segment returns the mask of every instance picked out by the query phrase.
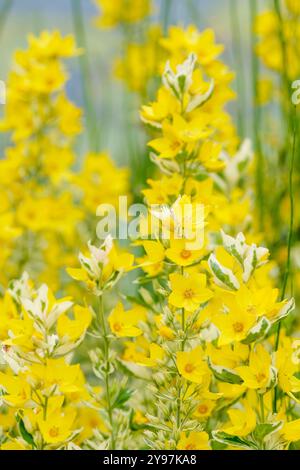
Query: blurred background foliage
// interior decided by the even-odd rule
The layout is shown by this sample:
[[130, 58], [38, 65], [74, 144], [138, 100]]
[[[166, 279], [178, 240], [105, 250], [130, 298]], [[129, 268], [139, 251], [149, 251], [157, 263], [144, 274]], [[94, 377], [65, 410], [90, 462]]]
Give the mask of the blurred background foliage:
[[[80, 5], [85, 33], [89, 65], [91, 73], [91, 87], [90, 94], [93, 98], [93, 102], [97, 118], [98, 146], [103, 149], [108, 149], [116, 161], [123, 164], [128, 164], [130, 148], [127, 144], [127, 127], [133, 123], [139, 124], [135, 94], [128, 95], [123, 83], [113, 78], [113, 62], [115, 57], [120, 55], [124, 46], [123, 32], [118, 28], [108, 30], [96, 28], [92, 21], [99, 11], [91, 0], [81, 0]], [[185, 26], [192, 23], [200, 30], [210, 27], [216, 31], [217, 41], [225, 45], [224, 62], [241, 75], [241, 83], [243, 94], [238, 103], [234, 101], [230, 106], [237, 122], [240, 112], [251, 114], [251, 33], [249, 5], [248, 1], [216, 0], [156, 0], [150, 22]], [[50, 2], [37, 0], [1, 0], [0, 11], [4, 11], [5, 16], [0, 24], [1, 43], [5, 46], [1, 48], [0, 77], [4, 81], [12, 64], [12, 57], [15, 50], [25, 48], [27, 35], [31, 33], [37, 36], [41, 31], [58, 29], [64, 35], [77, 33], [74, 29], [74, 6], [76, 11], [76, 0], [54, 0]], [[82, 89], [82, 78], [78, 61], [74, 59], [68, 63], [70, 78], [67, 88], [71, 100], [81, 107], [85, 107]], [[88, 148], [87, 133], [82, 133], [78, 140], [78, 150], [82, 155]], [[251, 120], [245, 119], [245, 134], [252, 136]], [[1, 154], [7, 143], [7, 139], [1, 134], [0, 139]], [[144, 147], [143, 135], [139, 135], [138, 141], [140, 148]], [[233, 30], [232, 25], [238, 20], [238, 27]], [[236, 48], [243, 52], [240, 55]]]

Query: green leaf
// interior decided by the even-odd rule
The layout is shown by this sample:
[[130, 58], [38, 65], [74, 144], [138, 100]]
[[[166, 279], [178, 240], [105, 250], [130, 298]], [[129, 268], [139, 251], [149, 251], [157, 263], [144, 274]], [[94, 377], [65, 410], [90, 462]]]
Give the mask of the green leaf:
[[23, 421], [22, 418], [18, 417], [17, 418], [18, 424], [20, 433], [23, 439], [30, 445], [34, 447], [36, 447], [34, 440], [32, 436], [26, 429]]
[[271, 325], [271, 324], [267, 318], [263, 317], [262, 317], [256, 325], [250, 329], [247, 336], [242, 342], [243, 343], [247, 345], [251, 344], [251, 343], [260, 339], [264, 337], [268, 331]]
[[186, 76], [184, 75], [182, 75], [178, 77], [178, 83], [180, 91], [183, 93], [184, 91], [186, 80]]
[[284, 422], [280, 421], [275, 423], [270, 423], [258, 424], [255, 429], [253, 433], [253, 437], [260, 442], [262, 442], [266, 436], [267, 436], [273, 433], [279, 429], [280, 429], [283, 423]]
[[274, 324], [281, 320], [285, 318], [294, 310], [295, 306], [295, 302], [294, 297], [287, 302], [279, 312], [274, 322], [272, 323]]
[[122, 387], [119, 391], [117, 396], [112, 406], [113, 409], [124, 409], [125, 406], [131, 397], [133, 393], [133, 390], [128, 389], [124, 387]]
[[209, 266], [215, 277], [217, 281], [223, 285], [231, 289], [232, 290], [238, 290], [240, 286], [240, 285], [237, 279], [234, 275], [231, 270], [221, 265], [213, 254], [209, 256], [208, 262]]
[[215, 365], [209, 360], [208, 359], [208, 364], [214, 375], [220, 381], [232, 384], [242, 384], [243, 380], [234, 370], [220, 366]]
[[213, 431], [212, 433], [213, 439], [223, 444], [229, 445], [230, 446], [241, 447], [248, 450], [253, 449], [257, 449], [257, 446], [253, 442], [248, 440], [244, 438], [241, 438], [237, 436], [233, 436], [221, 431]]

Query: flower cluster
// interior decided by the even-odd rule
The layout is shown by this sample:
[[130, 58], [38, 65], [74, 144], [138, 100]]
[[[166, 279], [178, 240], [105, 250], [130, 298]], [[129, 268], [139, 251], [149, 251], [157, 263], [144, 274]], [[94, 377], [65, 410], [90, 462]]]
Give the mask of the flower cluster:
[[[85, 407], [84, 400], [90, 399], [85, 384], [85, 379], [79, 364], [71, 364], [71, 358], [74, 350], [81, 343], [92, 320], [92, 313], [88, 307], [76, 305], [68, 298], [56, 300], [53, 294], [45, 284], [36, 290], [25, 272], [20, 280], [12, 281], [1, 303], [1, 333], [0, 337], [2, 348], [1, 357], [7, 365], [5, 373], [1, 371], [1, 403], [3, 410], [1, 426], [6, 436], [1, 444], [3, 450], [49, 449], [76, 448], [82, 440], [83, 425], [80, 417]], [[84, 434], [92, 432], [85, 428]], [[94, 412], [96, 420], [98, 415]]]
[[[150, 181], [151, 188], [144, 191], [144, 196], [152, 198], [164, 191], [167, 197], [154, 201], [162, 207], [155, 212], [163, 229], [167, 227], [169, 237], [161, 237], [162, 229], [146, 238], [143, 231], [140, 243], [146, 252], [138, 264], [147, 273], [136, 281], [142, 284], [136, 301], [149, 309], [147, 322], [137, 317], [119, 313], [119, 324], [124, 325], [122, 329], [132, 340], [126, 344], [123, 361], [153, 369], [150, 390], [158, 400], [147, 413], [151, 428], [145, 431], [147, 444], [152, 448], [205, 449], [232, 446], [240, 448], [282, 448], [290, 442], [298, 440], [299, 435], [283, 413], [288, 405], [283, 396], [293, 396], [297, 389], [296, 368], [292, 366], [292, 350], [285, 357], [287, 369], [287, 382], [283, 389], [281, 362], [283, 336], [274, 338], [275, 327], [294, 309], [294, 300], [280, 300], [271, 275], [272, 266], [268, 262], [268, 250], [253, 243], [248, 244], [242, 232], [233, 237], [222, 231], [218, 242], [217, 230], [220, 224], [209, 196], [213, 192], [216, 208], [222, 197], [222, 187], [233, 187], [238, 178], [231, 178], [230, 165], [221, 155], [222, 143], [213, 141], [218, 135], [206, 106], [215, 90], [207, 88], [204, 92], [198, 84], [200, 67], [196, 54], [191, 54], [185, 62], [176, 66], [175, 71], [168, 62], [163, 77], [163, 87], [158, 91], [163, 104], [159, 109], [156, 102], [142, 109], [142, 119], [147, 114], [148, 120], [162, 135], [148, 144], [156, 152], [152, 159], [165, 174], [161, 182]], [[195, 233], [196, 226], [205, 231], [200, 243], [186, 234]], [[224, 182], [218, 190], [214, 187], [212, 176], [217, 171]], [[189, 218], [180, 217], [180, 209], [187, 205], [191, 207]], [[230, 229], [236, 233], [238, 221], [233, 219]], [[278, 341], [275, 358], [271, 353], [274, 341]], [[195, 209], [200, 200], [203, 209], [200, 215]], [[158, 110], [163, 109], [160, 120]], [[209, 187], [211, 193], [204, 192]]]
[[[265, 245], [270, 238], [263, 224], [258, 224], [252, 177], [254, 157], [263, 157], [256, 134], [256, 156], [248, 139], [240, 141], [226, 104], [236, 96], [231, 87], [234, 75], [220, 58], [223, 49], [210, 28], [201, 32], [194, 26], [172, 26], [165, 32], [155, 25], [147, 29], [145, 20], [152, 13], [150, 0], [97, 0], [102, 15], [96, 21], [99, 27], [121, 28], [126, 38], [124, 56], [117, 60], [116, 73], [143, 101], [139, 115], [149, 137], [141, 158], [150, 158], [145, 167], [151, 173], [137, 198], [147, 206], [137, 222], [138, 238], [119, 246], [110, 234], [97, 243], [94, 231], [97, 209], [102, 202], [117, 205], [119, 195], [129, 195], [129, 170], [117, 168], [106, 152], [89, 152], [79, 158], [74, 149], [75, 138], [82, 129], [81, 112], [67, 97], [65, 60], [85, 52], [76, 48], [73, 36], [62, 37], [59, 32], [44, 32], [38, 37], [30, 36], [28, 50], [16, 52], [13, 69], [8, 77], [8, 101], [0, 129], [11, 134], [11, 144], [0, 163], [1, 274], [0, 305], [0, 450], [150, 449], [169, 450], [282, 450], [300, 447], [300, 344], [293, 292], [289, 287], [291, 248], [294, 234], [291, 220], [286, 270], [282, 277], [282, 263], [273, 262]], [[278, 8], [275, 14], [262, 14], [256, 25], [261, 39], [256, 49], [266, 66], [284, 75], [288, 83], [295, 76], [297, 63], [283, 71], [286, 56], [292, 64], [298, 48], [290, 34], [299, 19], [300, 10], [294, 1], [285, 0], [284, 16]], [[136, 196], [143, 181], [131, 190]], [[294, 169], [290, 166], [290, 193]], [[288, 195], [283, 191], [279, 203]]]
[[[0, 161], [0, 177], [1, 199], [0, 217], [2, 228], [0, 239], [4, 248], [1, 252], [0, 265], [6, 268], [1, 270], [0, 281], [3, 286], [7, 286], [9, 280], [20, 276], [25, 269], [40, 282], [46, 282], [57, 290], [61, 285], [62, 280], [61, 271], [74, 257], [74, 251], [79, 242], [84, 243], [91, 235], [90, 227], [95, 221], [95, 213], [99, 204], [103, 202], [115, 204], [120, 193], [126, 194], [128, 190], [128, 170], [118, 169], [106, 153], [96, 154], [89, 153], [80, 165], [73, 149], [74, 139], [81, 130], [81, 111], [68, 99], [65, 89], [68, 75], [63, 61], [83, 52], [76, 48], [73, 36], [62, 37], [58, 31], [52, 33], [44, 31], [39, 37], [29, 36], [29, 45], [27, 50], [15, 52], [13, 69], [10, 73], [7, 81], [8, 97], [0, 130], [11, 133], [12, 145], [6, 149], [5, 158]], [[112, 179], [112, 174], [115, 181], [114, 185], [105, 184]]]
[[109, 0], [96, 0], [97, 5], [101, 10], [100, 16], [96, 20], [96, 25], [100, 27], [108, 28], [112, 28], [120, 24], [132, 24], [136, 23], [140, 21], [150, 14], [151, 10], [151, 0], [117, 0], [113, 2]]

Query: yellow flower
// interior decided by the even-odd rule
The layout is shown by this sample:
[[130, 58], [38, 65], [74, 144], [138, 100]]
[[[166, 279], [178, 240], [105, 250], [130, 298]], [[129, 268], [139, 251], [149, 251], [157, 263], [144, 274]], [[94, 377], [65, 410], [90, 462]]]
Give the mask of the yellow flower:
[[27, 373], [30, 378], [30, 382], [36, 389], [40, 389], [45, 396], [49, 396], [54, 393], [61, 393], [71, 397], [73, 394], [76, 395], [85, 394], [83, 375], [79, 364], [73, 365], [68, 365], [63, 357], [58, 359], [47, 359], [45, 364], [33, 364]]
[[300, 15], [300, 7], [299, 2], [298, 2], [295, 0], [285, 0], [285, 3], [290, 12], [296, 15]]
[[80, 443], [84, 442], [84, 441], [93, 437], [93, 434], [96, 429], [102, 431], [100, 432], [107, 433], [107, 428], [102, 417], [101, 416], [98, 410], [86, 407], [79, 407], [77, 415], [75, 425], [76, 429], [81, 429], [79, 436], [75, 439]]
[[185, 31], [180, 26], [171, 26], [169, 30], [169, 37], [161, 40], [161, 43], [164, 48], [175, 57], [177, 64], [183, 61], [189, 53], [193, 52], [196, 54], [201, 65], [207, 65], [218, 57], [224, 48], [222, 45], [218, 45], [214, 43], [215, 35], [212, 29], [207, 29], [200, 33], [194, 25], [189, 25]]
[[30, 386], [26, 380], [26, 377], [22, 375], [14, 376], [0, 372], [0, 387], [5, 391], [1, 398], [9, 405], [15, 407], [25, 407], [26, 403], [31, 399], [31, 391]]
[[270, 384], [272, 377], [271, 361], [271, 356], [261, 344], [258, 344], [255, 349], [251, 351], [249, 361], [249, 366], [241, 366], [236, 368], [236, 372], [240, 375], [244, 382], [243, 385], [251, 389], [259, 390], [267, 388]]
[[223, 429], [229, 434], [236, 436], [243, 437], [249, 434], [255, 429], [256, 425], [256, 413], [246, 401], [244, 410], [238, 409], [229, 409], [227, 412], [231, 423]]
[[140, 21], [150, 14], [151, 10], [151, 5], [150, 0], [114, 0], [113, 2], [110, 0], [96, 0], [97, 5], [98, 5], [102, 12], [102, 14], [97, 18], [95, 22], [97, 26], [105, 28], [111, 28], [123, 23], [133, 24]]
[[221, 153], [222, 148], [221, 144], [216, 143], [208, 140], [203, 142], [203, 143], [198, 154], [198, 159], [201, 164], [209, 171], [214, 172], [221, 171], [227, 164], [219, 158]]
[[139, 425], [143, 425], [149, 423], [149, 419], [145, 416], [146, 415], [139, 410], [136, 410], [134, 414], [134, 423], [138, 424]]
[[180, 450], [211, 450], [209, 442], [209, 437], [207, 433], [205, 432], [197, 432], [193, 431], [189, 433], [181, 432], [180, 437], [180, 439], [177, 445], [177, 449]]
[[243, 385], [224, 383], [226, 382], [219, 382], [218, 385], [218, 389], [220, 393], [221, 393], [223, 398], [231, 400], [234, 400], [243, 395], [246, 389]]
[[212, 413], [214, 408], [215, 408], [216, 402], [212, 400], [205, 399], [198, 402], [194, 414], [194, 416], [201, 420], [205, 420], [209, 418]]
[[180, 110], [180, 104], [173, 94], [169, 90], [162, 86], [158, 91], [157, 96], [157, 101], [151, 103], [147, 106], [143, 106], [141, 112], [141, 118], [144, 122], [152, 125], [156, 127], [161, 127], [161, 123], [167, 118], [175, 113], [179, 114], [178, 113]]
[[123, 359], [129, 362], [133, 362], [139, 365], [147, 367], [157, 367], [158, 363], [163, 360], [165, 354], [163, 349], [158, 345], [154, 343], [149, 343], [145, 338], [140, 336], [135, 342], [126, 342], [126, 348], [123, 355]]
[[150, 276], [154, 276], [160, 273], [163, 267], [163, 261], [165, 257], [165, 250], [162, 244], [158, 241], [146, 240], [147, 241], [142, 241], [137, 244], [142, 245], [147, 255], [137, 260], [140, 264], [138, 265]]
[[296, 377], [296, 373], [299, 369], [296, 358], [295, 351], [291, 342], [289, 338], [281, 338], [281, 344], [278, 350], [275, 354], [275, 362], [278, 373], [278, 382], [283, 391], [287, 393], [296, 393], [300, 391], [300, 380]]
[[[89, 152], [85, 156], [81, 167], [78, 173], [73, 176], [73, 180], [75, 184], [81, 191], [81, 205], [94, 215], [98, 207], [103, 203], [112, 205], [117, 207], [120, 194], [127, 195], [129, 191], [129, 173], [127, 169], [117, 167], [107, 152], [95, 153]], [[106, 183], [113, 179], [113, 184]]]
[[181, 153], [181, 151], [185, 149], [186, 144], [193, 143], [208, 136], [212, 131], [207, 127], [207, 123], [199, 119], [195, 119], [192, 121], [188, 122], [178, 114], [174, 114], [172, 125], [168, 121], [164, 121], [162, 125], [163, 137], [151, 141], [147, 144], [158, 153], [160, 158], [170, 159], [174, 158]]
[[180, 137], [179, 131], [175, 121], [172, 126], [169, 122], [165, 121], [162, 126], [163, 132], [163, 137], [152, 140], [147, 144], [158, 153], [161, 158], [171, 159], [175, 157], [180, 154], [184, 147], [185, 143]]
[[72, 427], [76, 417], [76, 410], [69, 408], [67, 410], [61, 411], [56, 410], [52, 413], [48, 413], [46, 419], [42, 416], [39, 417], [37, 421], [43, 438], [46, 443], [51, 444], [55, 444], [66, 441], [70, 436], [72, 432]]
[[[70, 276], [76, 280], [83, 281], [87, 284], [87, 286], [97, 294], [102, 291], [100, 290], [106, 287], [106, 283], [111, 279], [114, 274], [121, 274], [129, 270], [134, 262], [134, 257], [130, 253], [119, 253], [114, 245], [111, 235], [107, 237], [99, 248], [88, 242], [89, 255], [85, 256], [81, 253], [79, 255], [79, 260], [82, 268], [68, 268], [67, 271]], [[112, 280], [116, 282], [118, 277]]]
[[38, 38], [30, 34], [28, 38], [29, 45], [33, 55], [37, 56], [40, 60], [43, 57], [49, 59], [53, 59], [59, 57], [72, 57], [81, 53], [81, 50], [77, 49], [75, 44], [74, 37], [70, 35], [63, 37], [59, 31], [48, 32], [43, 30]]
[[77, 305], [73, 307], [74, 316], [74, 320], [72, 320], [66, 315], [62, 315], [58, 318], [57, 325], [57, 331], [58, 335], [62, 338], [66, 337], [69, 341], [76, 341], [84, 335], [91, 322], [92, 318], [91, 312], [89, 308]]
[[290, 442], [294, 442], [300, 440], [300, 419], [298, 419], [285, 423], [280, 431], [281, 436], [287, 441]]
[[115, 61], [115, 74], [117, 78], [124, 80], [130, 89], [141, 94], [142, 97], [146, 95], [150, 79], [158, 74], [158, 72], [160, 61], [161, 49], [159, 43], [162, 33], [160, 25], [156, 25], [156, 24], [147, 28], [145, 39], [140, 43], [132, 42], [125, 45], [125, 50], [123, 56]]
[[209, 344], [207, 348], [207, 352], [213, 364], [221, 365], [227, 368], [233, 369], [240, 365], [248, 360], [249, 353], [249, 349], [248, 345], [243, 344], [236, 342], [232, 345], [227, 345], [217, 348], [213, 345]]
[[166, 255], [168, 258], [179, 266], [188, 266], [194, 263], [202, 257], [203, 257], [205, 253], [205, 249], [201, 250], [189, 249], [189, 245], [192, 243], [182, 239], [171, 239], [170, 243], [170, 247], [166, 251]]
[[137, 327], [138, 323], [146, 320], [146, 310], [140, 306], [136, 306], [130, 310], [125, 311], [122, 303], [120, 301], [109, 315], [108, 320], [111, 330], [116, 336], [121, 337], [134, 337], [138, 336], [142, 334], [142, 330]]
[[206, 362], [203, 356], [203, 352], [201, 347], [198, 347], [193, 350], [189, 352], [182, 351], [178, 351], [176, 355], [176, 362], [179, 373], [186, 379], [192, 382], [196, 383], [201, 384], [210, 373]]
[[194, 273], [186, 275], [182, 275], [177, 273], [172, 273], [169, 277], [172, 291], [169, 297], [169, 303], [178, 308], [183, 308], [188, 311], [193, 312], [213, 296], [213, 292], [206, 287], [206, 276], [203, 274]]
[[158, 329], [158, 334], [162, 337], [168, 340], [172, 340], [173, 339], [175, 335], [171, 328], [165, 325], [163, 321], [163, 315], [155, 315], [154, 319], [157, 327]]
[[246, 338], [250, 329], [254, 325], [256, 321], [255, 317], [246, 311], [245, 311], [237, 307], [235, 309], [231, 310], [227, 313], [220, 313], [213, 318], [213, 322], [219, 330], [220, 334], [218, 340], [218, 346], [223, 346], [235, 342], [241, 341]]
[[177, 196], [180, 187], [182, 187], [183, 179], [181, 175], [175, 173], [174, 175], [168, 177], [164, 176], [158, 180], [148, 179], [147, 182], [150, 188], [143, 190], [142, 192], [146, 198], [149, 205], [160, 204], [167, 204], [172, 196]]

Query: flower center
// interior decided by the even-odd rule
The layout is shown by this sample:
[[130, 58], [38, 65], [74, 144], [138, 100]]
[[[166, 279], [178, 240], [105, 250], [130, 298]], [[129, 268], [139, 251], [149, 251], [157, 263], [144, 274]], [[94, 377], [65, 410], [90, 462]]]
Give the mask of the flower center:
[[122, 326], [119, 322], [115, 322], [113, 326], [115, 331], [117, 332], [121, 331], [122, 327]]
[[244, 326], [241, 322], [237, 322], [233, 324], [233, 328], [236, 333], [239, 333], [243, 331], [244, 330]]
[[191, 443], [189, 444], [185, 447], [185, 450], [196, 450], [196, 448], [194, 444]]
[[266, 375], [263, 373], [258, 373], [256, 376], [257, 382], [260, 383], [264, 380], [266, 379]]
[[191, 251], [185, 249], [184, 248], [181, 252], [180, 256], [184, 259], [187, 259], [191, 257]]
[[59, 428], [57, 426], [53, 426], [51, 429], [50, 427], [49, 434], [51, 437], [57, 437], [59, 434]]
[[206, 414], [208, 410], [208, 406], [204, 404], [200, 405], [198, 408], [198, 412], [201, 414]]
[[191, 299], [194, 295], [194, 291], [192, 289], [188, 289], [184, 291], [184, 298], [187, 299]]
[[184, 369], [186, 373], [192, 373], [194, 369], [194, 365], [189, 363], [187, 364], [186, 364]]
[[172, 146], [170, 146], [173, 151], [175, 151], [180, 148], [181, 144], [181, 142], [179, 141], [175, 141], [170, 145]]

